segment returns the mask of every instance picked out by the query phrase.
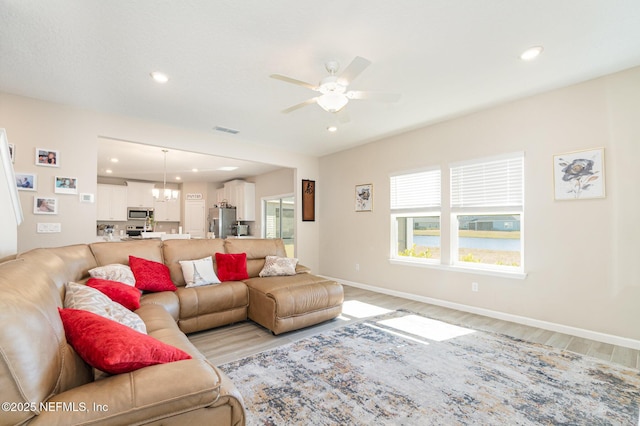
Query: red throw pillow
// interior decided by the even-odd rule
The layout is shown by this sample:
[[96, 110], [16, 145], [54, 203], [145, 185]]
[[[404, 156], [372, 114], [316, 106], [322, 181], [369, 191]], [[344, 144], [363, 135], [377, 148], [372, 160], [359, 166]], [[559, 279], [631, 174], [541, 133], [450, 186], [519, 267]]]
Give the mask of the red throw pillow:
[[130, 285], [115, 281], [96, 278], [91, 278], [87, 281], [86, 285], [99, 291], [109, 297], [111, 300], [120, 304], [132, 311], [137, 310], [140, 306], [140, 302], [141, 294], [140, 290]]
[[227, 281], [234, 281], [248, 279], [246, 253], [232, 254], [215, 253], [217, 267], [218, 277], [222, 282]]
[[169, 268], [164, 264], [133, 256], [129, 256], [129, 265], [135, 277], [135, 287], [141, 290], [154, 292], [167, 291], [176, 291], [177, 289], [170, 276]]
[[59, 312], [65, 331], [66, 339], [80, 356], [90, 365], [98, 369], [111, 374], [127, 373], [147, 366], [172, 362], [181, 360], [192, 359], [189, 354], [179, 349], [164, 343], [150, 336], [138, 332], [126, 326], [88, 311], [67, 308], [63, 309], [59, 308]]

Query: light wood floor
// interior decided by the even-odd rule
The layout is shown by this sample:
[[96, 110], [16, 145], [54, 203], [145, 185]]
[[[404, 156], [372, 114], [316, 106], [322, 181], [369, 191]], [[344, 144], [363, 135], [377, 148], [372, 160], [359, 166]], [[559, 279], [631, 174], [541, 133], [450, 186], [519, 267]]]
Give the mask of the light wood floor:
[[[257, 353], [278, 347], [323, 331], [366, 319], [353, 316], [347, 306], [356, 306], [373, 309], [377, 307], [390, 310], [405, 309], [452, 324], [467, 327], [478, 330], [496, 332], [534, 343], [539, 343], [608, 361], [636, 369], [640, 368], [640, 351], [564, 334], [495, 319], [487, 317], [373, 292], [349, 286], [344, 286], [345, 296], [345, 312], [341, 317], [318, 325], [276, 336], [269, 331], [253, 322], [249, 321], [197, 333], [190, 334], [188, 339], [216, 366]], [[371, 312], [369, 316], [375, 316], [377, 312]]]

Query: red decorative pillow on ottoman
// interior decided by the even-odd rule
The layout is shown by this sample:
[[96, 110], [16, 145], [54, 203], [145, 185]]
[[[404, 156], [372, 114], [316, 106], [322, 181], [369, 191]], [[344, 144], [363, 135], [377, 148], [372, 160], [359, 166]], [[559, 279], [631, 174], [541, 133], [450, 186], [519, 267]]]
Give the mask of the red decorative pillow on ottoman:
[[85, 362], [98, 369], [111, 374], [118, 374], [130, 372], [147, 366], [172, 362], [182, 360], [191, 359], [190, 355], [180, 349], [166, 344], [150, 336], [138, 332], [126, 326], [88, 311], [67, 308], [63, 309], [58, 309], [64, 326], [66, 339]]
[[120, 282], [96, 278], [91, 278], [87, 281], [86, 285], [99, 291], [107, 296], [113, 301], [122, 305], [126, 308], [133, 311], [140, 307], [140, 303], [141, 293], [139, 289]]
[[129, 256], [129, 265], [135, 277], [135, 287], [141, 290], [153, 292], [168, 291], [176, 291], [177, 289], [170, 276], [169, 268], [164, 264], [133, 256]]
[[232, 254], [215, 253], [218, 274], [217, 274], [220, 281], [237, 281], [249, 278], [247, 268], [246, 253]]

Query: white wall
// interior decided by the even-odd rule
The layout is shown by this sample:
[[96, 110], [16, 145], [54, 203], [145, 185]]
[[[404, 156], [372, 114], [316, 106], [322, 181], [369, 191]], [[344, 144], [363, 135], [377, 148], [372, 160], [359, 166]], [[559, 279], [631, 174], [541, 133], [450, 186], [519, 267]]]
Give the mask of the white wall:
[[[321, 273], [356, 283], [448, 302], [631, 339], [640, 340], [640, 268], [639, 255], [640, 229], [635, 218], [640, 208], [640, 188], [636, 164], [640, 158], [640, 67], [603, 78], [500, 106], [321, 158], [320, 165], [322, 203], [318, 203], [322, 229], [320, 239]], [[522, 280], [389, 264], [390, 240], [389, 173], [432, 165], [441, 165], [446, 172], [448, 163], [505, 153], [525, 151], [525, 267], [529, 277]], [[586, 149], [604, 146], [606, 165], [606, 199], [553, 201], [552, 158], [554, 154]], [[374, 210], [370, 213], [354, 213], [354, 185], [374, 183]], [[471, 281], [480, 283], [480, 292], [471, 292]]]
[[[266, 163], [295, 168], [306, 176], [318, 179], [318, 159], [308, 156], [280, 151], [262, 146], [239, 141], [230, 136], [220, 136], [207, 132], [198, 132], [134, 118], [105, 114], [8, 94], [0, 93], [0, 125], [6, 129], [12, 143], [16, 145], [16, 172], [37, 172], [39, 181], [38, 195], [48, 195], [53, 193], [53, 176], [61, 172], [79, 178], [79, 192], [96, 193], [97, 161], [97, 137], [105, 137], [176, 149], [186, 149], [197, 152]], [[96, 217], [95, 204], [80, 204], [76, 196], [58, 196], [60, 201], [59, 214], [55, 216], [36, 216], [29, 212], [28, 206], [32, 206], [33, 195], [21, 191], [21, 201], [25, 207], [25, 222], [18, 230], [18, 252], [37, 247], [48, 247], [93, 241], [95, 237]], [[318, 223], [303, 223], [298, 219], [298, 255], [305, 264], [317, 270], [319, 260], [317, 247]], [[55, 149], [61, 151], [61, 168], [55, 169], [35, 166], [35, 147]], [[36, 234], [37, 221], [57, 222], [62, 224], [62, 232], [57, 234]], [[16, 227], [3, 220], [0, 227]]]

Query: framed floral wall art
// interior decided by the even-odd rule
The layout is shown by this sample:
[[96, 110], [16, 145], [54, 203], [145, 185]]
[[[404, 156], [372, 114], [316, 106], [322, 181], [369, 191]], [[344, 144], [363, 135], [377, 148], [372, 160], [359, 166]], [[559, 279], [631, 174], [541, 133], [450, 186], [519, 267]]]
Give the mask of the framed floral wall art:
[[372, 211], [373, 203], [373, 184], [364, 184], [362, 185], [356, 185], [355, 190], [355, 208], [356, 212]]
[[570, 200], [600, 198], [605, 198], [605, 179], [604, 156], [604, 148], [593, 149], [562, 154], [554, 155], [553, 159], [554, 175], [554, 188], [556, 200]]

